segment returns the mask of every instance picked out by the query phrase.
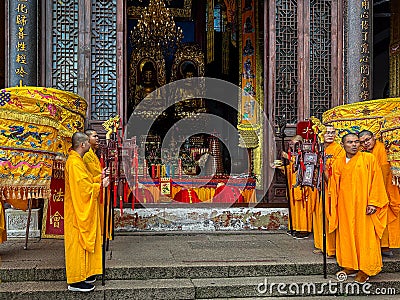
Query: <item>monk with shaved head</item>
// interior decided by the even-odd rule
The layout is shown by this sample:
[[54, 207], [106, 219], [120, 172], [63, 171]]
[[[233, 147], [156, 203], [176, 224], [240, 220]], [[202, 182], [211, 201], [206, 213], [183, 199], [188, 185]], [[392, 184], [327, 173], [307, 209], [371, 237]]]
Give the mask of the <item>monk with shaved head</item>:
[[393, 184], [392, 180], [393, 176], [391, 170], [384, 144], [376, 139], [373, 133], [368, 130], [363, 130], [358, 135], [361, 145], [365, 151], [372, 153], [375, 157], [381, 169], [385, 183], [386, 191], [389, 200], [388, 215], [387, 226], [383, 234], [381, 241], [381, 250], [383, 256], [393, 256], [392, 248], [400, 248], [400, 220], [399, 216], [400, 210], [400, 188]]
[[65, 168], [65, 186], [64, 209], [64, 233], [65, 255], [68, 290], [84, 292], [91, 292], [95, 287], [90, 283], [95, 275], [102, 273], [101, 246], [100, 215], [98, 200], [99, 196], [101, 179], [105, 187], [109, 184], [108, 177], [103, 179], [102, 173], [95, 177], [88, 171], [83, 161], [83, 157], [90, 149], [89, 137], [84, 133], [78, 132], [73, 134], [72, 139], [72, 149], [69, 154]]
[[360, 141], [357, 134], [351, 133], [342, 137], [342, 145], [345, 151], [346, 155], [336, 160], [332, 166], [332, 175], [329, 181], [329, 199], [330, 207], [328, 208], [329, 232], [336, 232], [336, 253], [337, 261], [343, 272], [348, 276], [356, 275], [355, 282], [364, 283], [371, 277], [379, 273], [382, 268], [382, 260], [380, 248], [380, 239], [386, 226], [388, 200], [381, 170], [375, 158], [372, 154], [360, 151]]

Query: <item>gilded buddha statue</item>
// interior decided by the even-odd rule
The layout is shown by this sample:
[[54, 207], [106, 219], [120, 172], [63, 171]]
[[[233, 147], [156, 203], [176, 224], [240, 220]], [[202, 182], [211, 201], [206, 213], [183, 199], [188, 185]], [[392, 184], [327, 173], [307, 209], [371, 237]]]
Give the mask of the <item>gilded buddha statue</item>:
[[191, 80], [191, 78], [198, 76], [197, 70], [193, 63], [190, 62], [182, 65], [181, 72], [183, 79], [186, 79], [182, 88], [178, 89], [178, 98], [183, 99], [176, 107], [176, 113], [178, 116], [182, 116], [191, 117], [192, 113], [196, 113], [205, 112], [205, 108], [203, 99], [197, 97], [200, 93], [198, 80]]
[[152, 62], [150, 61], [146, 61], [141, 69], [141, 71], [140, 82], [136, 85], [135, 89], [134, 100], [134, 105], [135, 107], [145, 98], [151, 93], [159, 87], [156, 76], [156, 70]]

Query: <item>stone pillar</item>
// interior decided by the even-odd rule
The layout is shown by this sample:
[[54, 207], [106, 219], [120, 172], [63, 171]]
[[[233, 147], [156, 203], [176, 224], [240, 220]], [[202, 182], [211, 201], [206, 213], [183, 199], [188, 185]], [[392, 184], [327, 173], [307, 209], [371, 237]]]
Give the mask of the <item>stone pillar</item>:
[[347, 56], [344, 76], [347, 80], [345, 93], [347, 97], [347, 102], [352, 103], [371, 99], [372, 93], [371, 85], [372, 81], [372, 66], [371, 62], [372, 52], [372, 1], [368, 0], [347, 0], [347, 19], [345, 23], [345, 34], [346, 38], [345, 49], [347, 48]]
[[37, 0], [8, 0], [8, 30], [7, 34], [8, 54], [7, 75], [6, 80], [6, 86], [37, 86], [38, 71], [37, 67], [38, 51], [38, 33], [37, 26], [38, 22], [37, 9]]
[[390, 50], [390, 54], [389, 58], [390, 64], [389, 85], [390, 93], [389, 97], [400, 97], [400, 22], [399, 18], [400, 14], [400, 3], [396, 1], [391, 1], [391, 19]]

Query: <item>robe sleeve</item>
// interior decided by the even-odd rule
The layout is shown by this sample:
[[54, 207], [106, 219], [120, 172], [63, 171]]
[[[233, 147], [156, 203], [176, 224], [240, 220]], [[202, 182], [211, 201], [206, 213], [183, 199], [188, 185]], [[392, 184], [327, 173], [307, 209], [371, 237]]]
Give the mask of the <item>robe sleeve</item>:
[[87, 169], [91, 174], [93, 177], [94, 182], [96, 182], [100, 183], [101, 181], [102, 169], [100, 163], [92, 149], [91, 149], [84, 155], [83, 159], [83, 163], [84, 162]]
[[392, 175], [389, 163], [385, 163], [387, 164], [381, 166], [382, 172], [384, 178], [387, 194], [389, 199], [388, 218], [388, 223], [390, 223], [397, 219], [399, 217], [400, 207], [400, 195], [399, 188], [396, 186], [392, 184]]
[[[371, 216], [377, 235], [381, 238], [386, 227], [387, 223], [387, 211], [389, 202], [387, 197], [386, 190], [381, 170], [379, 166], [374, 157], [375, 156], [370, 155], [370, 160], [367, 164], [369, 168], [369, 187], [367, 205], [372, 205], [377, 207], [377, 211]], [[365, 174], [359, 174], [362, 176]]]
[[76, 217], [76, 224], [74, 224], [79, 230], [80, 235], [79, 240], [83, 248], [90, 253], [94, 252], [96, 237], [96, 220], [98, 220], [98, 203], [97, 203], [100, 190], [100, 184], [93, 181], [91, 177], [83, 163], [78, 163], [73, 165], [70, 171], [70, 175], [73, 180], [70, 180], [72, 201]]
[[338, 225], [338, 211], [337, 207], [338, 203], [338, 193], [339, 189], [340, 175], [338, 172], [336, 163], [333, 163], [332, 168], [332, 174], [329, 179], [328, 184], [328, 194], [327, 192], [328, 201], [329, 205], [326, 212], [328, 220], [328, 228], [329, 234], [333, 232], [337, 229]]

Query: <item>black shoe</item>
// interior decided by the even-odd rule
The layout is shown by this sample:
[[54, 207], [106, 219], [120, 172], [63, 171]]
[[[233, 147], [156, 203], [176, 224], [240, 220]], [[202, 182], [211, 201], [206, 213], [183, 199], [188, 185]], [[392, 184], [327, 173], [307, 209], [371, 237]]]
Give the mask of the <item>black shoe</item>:
[[310, 233], [308, 232], [297, 232], [295, 236], [293, 237], [296, 239], [305, 239], [309, 237]]
[[296, 235], [296, 231], [294, 229], [293, 231], [289, 230], [285, 233], [288, 235], [294, 237]]
[[389, 257], [395, 256], [394, 255], [392, 251], [383, 251], [381, 252], [382, 256]]
[[73, 291], [85, 292], [89, 292], [95, 289], [95, 286], [91, 284], [84, 282], [86, 281], [81, 281], [83, 282], [73, 283], [69, 285], [68, 286], [68, 290]]
[[89, 277], [85, 280], [85, 283], [92, 284], [96, 282], [96, 275], [93, 275]]

